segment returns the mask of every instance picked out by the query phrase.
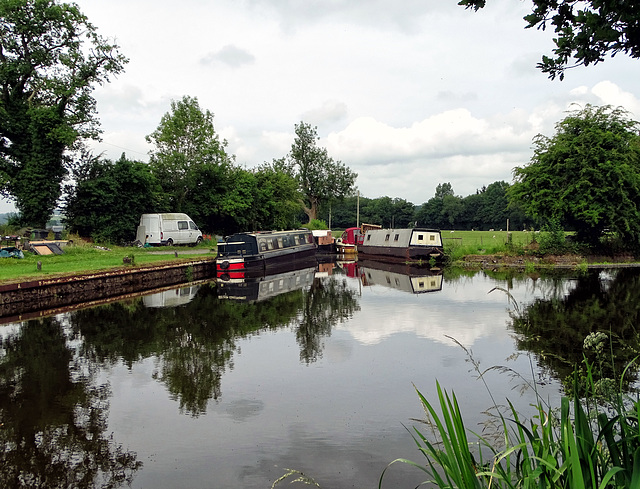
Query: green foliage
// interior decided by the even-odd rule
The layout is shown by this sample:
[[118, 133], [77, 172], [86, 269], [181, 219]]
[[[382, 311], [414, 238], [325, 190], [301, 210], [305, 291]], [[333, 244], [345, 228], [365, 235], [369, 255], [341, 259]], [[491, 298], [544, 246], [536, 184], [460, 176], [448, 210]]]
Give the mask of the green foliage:
[[328, 229], [328, 227], [326, 223], [322, 220], [318, 219], [314, 219], [309, 222], [309, 223], [305, 225], [305, 227], [311, 230], [324, 230]]
[[565, 227], [576, 230], [578, 241], [594, 246], [598, 245], [605, 230], [618, 236], [632, 248], [637, 247], [640, 237], [640, 137], [638, 133], [639, 123], [628, 118], [628, 113], [621, 109], [614, 109], [609, 106], [595, 107], [588, 105], [584, 109], [573, 112], [556, 126], [556, 134], [551, 138], [539, 134], [534, 141], [534, 154], [528, 166], [515, 168], [514, 175], [516, 182], [509, 190], [510, 197], [527, 213], [542, 221], [557, 221]]
[[[205, 168], [219, 166], [227, 169], [234, 159], [226, 151], [227, 142], [219, 139], [213, 124], [214, 115], [208, 110], [201, 109], [197, 98], [185, 96], [179, 101], [172, 100], [170, 111], [163, 116], [157, 129], [145, 138], [154, 148], [150, 153], [150, 166], [154, 174], [162, 184], [166, 197], [164, 207], [173, 212], [185, 212], [185, 204], [190, 193], [199, 185], [209, 185], [217, 182], [199, 180]], [[211, 171], [207, 175], [212, 176]]]
[[[548, 26], [552, 27], [555, 35], [553, 39], [556, 47], [553, 51], [554, 57], [544, 56], [537, 66], [553, 80], [557, 75], [562, 81], [566, 69], [577, 66], [595, 64], [604, 60], [607, 53], [612, 57], [621, 52], [633, 58], [640, 58], [640, 38], [637, 34], [640, 15], [640, 4], [631, 1], [607, 2], [596, 0], [580, 2], [572, 0], [534, 0], [531, 14], [524, 17], [528, 28], [536, 27], [545, 30]], [[485, 6], [487, 0], [460, 0], [458, 4], [476, 10]]]
[[296, 180], [289, 174], [282, 170], [275, 162], [271, 165], [264, 163], [253, 171], [256, 181], [256, 188], [254, 196], [254, 203], [252, 209], [255, 214], [253, 229], [292, 229], [297, 227], [296, 219], [301, 209], [301, 197]]
[[557, 220], [553, 219], [546, 225], [542, 229], [540, 234], [536, 238], [539, 248], [539, 252], [545, 254], [562, 254], [569, 251], [570, 246], [567, 242], [566, 237], [566, 233]]
[[116, 163], [94, 159], [88, 161], [75, 172], [76, 185], [69, 187], [64, 207], [65, 221], [68, 229], [85, 237], [91, 237], [98, 242], [111, 243], [132, 242], [135, 238], [136, 230], [141, 214], [151, 212], [157, 207], [161, 192], [160, 185], [145, 163], [127, 160], [124, 154]]
[[357, 174], [353, 172], [344, 164], [329, 157], [326, 149], [317, 147], [317, 128], [303, 122], [295, 125], [296, 136], [287, 158], [280, 163], [296, 180], [304, 199], [304, 210], [310, 221], [316, 219], [319, 205], [341, 199], [353, 192]]
[[[413, 437], [417, 447], [427, 460], [424, 465], [404, 459], [396, 459], [382, 473], [379, 483], [380, 489], [387, 470], [394, 464], [400, 462], [419, 468], [429, 477], [424, 483], [444, 489], [458, 488], [471, 489], [495, 488], [500, 489], [532, 488], [543, 489], [567, 488], [612, 489], [635, 489], [640, 482], [640, 401], [626, 397], [618, 390], [611, 391], [605, 404], [594, 403], [591, 397], [581, 398], [574, 394], [573, 401], [566, 397], [562, 398], [559, 409], [553, 409], [539, 396], [535, 405], [535, 415], [528, 421], [519, 414], [510, 401], [504, 413], [496, 404], [491, 410], [497, 414], [497, 444], [492, 437], [474, 434], [471, 442], [455, 394], [449, 394], [437, 383], [438, 403], [433, 404], [417, 391], [427, 417], [426, 423], [435, 433], [431, 437], [414, 427]], [[484, 372], [478, 372], [482, 379]]]
[[108, 81], [109, 76], [120, 73], [127, 60], [118, 52], [118, 48], [98, 35], [95, 28], [74, 4], [60, 4], [54, 0], [0, 0], [0, 126], [0, 194], [15, 200], [22, 224], [43, 227], [56, 205], [70, 160], [69, 151], [76, 149], [82, 138], [96, 138], [99, 132], [94, 100], [91, 95], [94, 85]]
[[300, 207], [300, 196], [297, 182], [277, 161], [272, 165], [265, 164], [251, 171], [233, 165], [234, 157], [226, 152], [227, 142], [219, 139], [213, 124], [213, 115], [210, 111], [201, 109], [196, 98], [185, 96], [181, 101], [171, 101], [171, 111], [163, 116], [157, 129], [146, 139], [156, 147], [151, 154], [150, 165], [153, 173], [161, 184], [165, 198], [160, 204], [161, 210], [187, 212], [203, 230], [225, 234], [241, 231], [265, 229], [287, 229], [293, 227]]

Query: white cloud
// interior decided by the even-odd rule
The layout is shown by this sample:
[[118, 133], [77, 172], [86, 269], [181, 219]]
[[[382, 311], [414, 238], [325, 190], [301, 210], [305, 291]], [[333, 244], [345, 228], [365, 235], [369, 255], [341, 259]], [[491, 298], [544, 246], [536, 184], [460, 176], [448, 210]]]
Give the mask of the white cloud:
[[205, 65], [210, 65], [219, 62], [227, 65], [232, 68], [237, 68], [246, 65], [251, 64], [255, 62], [255, 56], [245, 50], [233, 45], [226, 45], [216, 52], [210, 52], [201, 58], [200, 62]]
[[187, 95], [197, 97], [202, 107], [215, 113], [216, 130], [229, 141], [229, 151], [236, 155], [238, 163], [249, 167], [286, 155], [294, 139], [294, 125], [302, 120], [318, 126], [318, 134], [331, 155], [359, 173], [357, 185], [363, 195], [401, 197], [418, 204], [432, 197], [438, 183], [450, 182], [458, 195], [466, 195], [497, 180], [511, 181], [512, 168], [529, 162], [533, 137], [539, 133], [551, 135], [572, 102], [620, 105], [640, 119], [640, 63], [620, 55], [591, 67], [569, 70], [564, 81], [551, 81], [534, 66], [552, 47], [552, 32], [524, 29], [529, 3], [496, 0], [475, 14], [451, 2], [331, 0], [292, 1], [223, 0], [216, 2], [185, 0], [178, 6], [167, 0], [109, 1], [78, 0], [79, 6], [104, 36], [115, 37], [130, 60], [125, 73], [95, 91], [105, 142], [94, 147], [117, 159], [124, 150], [141, 159], [148, 150], [144, 137], [155, 129], [172, 100]]

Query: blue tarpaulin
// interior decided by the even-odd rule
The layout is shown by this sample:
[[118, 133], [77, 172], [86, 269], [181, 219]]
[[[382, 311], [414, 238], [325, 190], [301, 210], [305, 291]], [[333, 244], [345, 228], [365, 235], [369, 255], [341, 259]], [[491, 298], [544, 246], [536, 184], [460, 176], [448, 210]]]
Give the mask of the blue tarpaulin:
[[0, 249], [0, 257], [5, 258], [16, 258], [23, 259], [24, 255], [22, 251], [17, 248], [13, 247], [6, 247], [8, 248], [4, 248]]

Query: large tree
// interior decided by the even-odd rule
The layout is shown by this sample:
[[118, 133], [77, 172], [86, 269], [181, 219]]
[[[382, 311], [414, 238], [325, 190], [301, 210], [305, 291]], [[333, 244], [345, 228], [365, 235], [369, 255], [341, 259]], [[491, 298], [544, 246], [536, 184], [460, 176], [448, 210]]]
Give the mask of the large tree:
[[341, 199], [353, 192], [357, 174], [352, 171], [340, 161], [334, 161], [328, 154], [326, 149], [317, 146], [317, 128], [302, 122], [295, 125], [296, 136], [286, 160], [289, 170], [298, 182], [300, 190], [304, 197], [304, 210], [310, 221], [317, 218], [317, 212], [320, 204], [336, 199]]
[[556, 125], [556, 134], [552, 137], [538, 135], [534, 140], [534, 154], [528, 166], [514, 168], [515, 183], [509, 190], [510, 197], [523, 208], [526, 213], [544, 222], [556, 221], [575, 229], [581, 241], [596, 245], [605, 230], [614, 233], [630, 246], [638, 246], [640, 238], [640, 148], [639, 123], [630, 119], [628, 113], [622, 109], [608, 106], [598, 107], [587, 105], [584, 109], [574, 111]]
[[[556, 36], [553, 40], [556, 46], [552, 56], [543, 56], [538, 67], [552, 79], [558, 76], [562, 81], [566, 69], [574, 66], [595, 64], [604, 60], [607, 54], [614, 56], [621, 52], [633, 58], [640, 58], [640, 2], [627, 0], [614, 1], [592, 0], [533, 0], [532, 13], [524, 17], [528, 28], [535, 27], [544, 30], [549, 26], [553, 29]], [[487, 0], [460, 0], [459, 5], [477, 10], [485, 6]]]
[[68, 228], [82, 236], [89, 237], [101, 242], [117, 243], [132, 242], [135, 238], [136, 230], [141, 214], [156, 211], [161, 193], [160, 184], [151, 173], [148, 165], [142, 162], [128, 160], [124, 154], [114, 163], [110, 161], [95, 159], [88, 161], [74, 173], [75, 185], [69, 187], [64, 208], [65, 222]]
[[[145, 138], [155, 147], [150, 153], [150, 166], [162, 185], [167, 195], [167, 210], [178, 212], [184, 211], [189, 194], [199, 185], [208, 184], [198, 179], [202, 176], [202, 168], [209, 165], [229, 167], [234, 158], [226, 152], [227, 140], [221, 140], [215, 130], [213, 122], [214, 115], [208, 110], [202, 110], [196, 97], [184, 96], [180, 101], [171, 100], [170, 111], [164, 114], [157, 129]], [[220, 172], [207, 172], [211, 175]]]
[[44, 226], [60, 198], [62, 182], [67, 173], [70, 151], [85, 138], [97, 138], [99, 134], [95, 100], [91, 96], [94, 86], [109, 81], [109, 76], [120, 73], [127, 60], [118, 51], [118, 47], [98, 35], [95, 28], [74, 4], [59, 3], [55, 0], [0, 0], [0, 194], [15, 201], [23, 224]]

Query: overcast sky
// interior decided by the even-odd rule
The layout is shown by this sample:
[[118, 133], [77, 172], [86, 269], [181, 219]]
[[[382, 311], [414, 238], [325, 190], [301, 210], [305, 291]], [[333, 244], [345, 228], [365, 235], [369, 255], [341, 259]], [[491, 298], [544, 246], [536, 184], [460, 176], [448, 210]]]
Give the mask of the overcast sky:
[[419, 205], [431, 198], [438, 183], [451, 182], [456, 195], [465, 196], [497, 180], [512, 182], [512, 169], [530, 161], [533, 136], [539, 133], [550, 135], [573, 103], [622, 106], [640, 120], [640, 62], [621, 55], [597, 65], [568, 71], [564, 81], [551, 81], [535, 67], [542, 54], [551, 54], [553, 32], [524, 29], [523, 16], [530, 12], [530, 1], [490, 0], [486, 8], [476, 13], [457, 6], [457, 0], [183, 0], [179, 2], [164, 0], [78, 0], [81, 9], [104, 37], [115, 38], [123, 54], [130, 58], [125, 73], [95, 91], [104, 140], [93, 145], [94, 151], [115, 160], [124, 152], [129, 158], [147, 161], [150, 148], [144, 138], [156, 128], [171, 102], [186, 95], [197, 97], [202, 108], [213, 112], [216, 131], [225, 139], [237, 163], [249, 168], [287, 154], [294, 139], [294, 125], [302, 121], [315, 125], [328, 154], [358, 172], [357, 187], [365, 197], [400, 197]]

